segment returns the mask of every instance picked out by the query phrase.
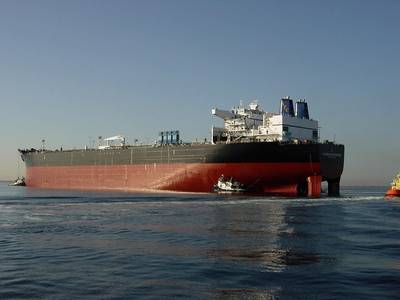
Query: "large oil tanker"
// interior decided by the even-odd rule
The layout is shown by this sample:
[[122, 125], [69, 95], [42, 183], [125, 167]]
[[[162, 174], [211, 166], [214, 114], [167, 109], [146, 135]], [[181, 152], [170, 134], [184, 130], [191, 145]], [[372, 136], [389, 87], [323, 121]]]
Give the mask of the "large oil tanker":
[[301, 99], [294, 104], [292, 99], [287, 97], [281, 100], [279, 113], [264, 112], [255, 100], [247, 107], [239, 106], [229, 110], [212, 109], [212, 114], [224, 120], [224, 128], [212, 127], [210, 141], [185, 143], [180, 140], [179, 131], [168, 131], [160, 132], [158, 141], [150, 145], [126, 145], [124, 136], [117, 136], [106, 139], [104, 143], [95, 149], [87, 148], [76, 150], [59, 149], [55, 150], [35, 149], [19, 150], [26, 165], [26, 185], [31, 187], [69, 189], [140, 191], [150, 191], [199, 192], [212, 193], [222, 177], [241, 185], [240, 191], [251, 193], [274, 194], [317, 197], [321, 192], [321, 181], [328, 181], [328, 195], [337, 196], [344, 162], [344, 146], [327, 141], [319, 143], [318, 122], [309, 118], [308, 103]]

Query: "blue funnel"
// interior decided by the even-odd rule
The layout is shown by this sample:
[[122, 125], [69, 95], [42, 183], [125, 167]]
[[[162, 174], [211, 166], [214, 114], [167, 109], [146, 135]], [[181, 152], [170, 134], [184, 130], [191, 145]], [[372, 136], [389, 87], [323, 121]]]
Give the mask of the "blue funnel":
[[295, 115], [294, 113], [293, 100], [288, 97], [281, 99], [281, 102], [280, 113], [283, 115], [294, 117]]
[[309, 114], [307, 101], [306, 103], [304, 100], [300, 100], [296, 102], [296, 117], [298, 118], [305, 119], [309, 119]]

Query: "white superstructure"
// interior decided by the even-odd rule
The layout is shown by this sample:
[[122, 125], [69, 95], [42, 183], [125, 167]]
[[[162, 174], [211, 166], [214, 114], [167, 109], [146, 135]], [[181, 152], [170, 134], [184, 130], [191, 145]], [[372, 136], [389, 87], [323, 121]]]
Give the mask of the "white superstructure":
[[256, 141], [311, 142], [318, 142], [318, 122], [309, 118], [308, 105], [303, 99], [296, 102], [296, 112], [293, 105], [293, 100], [288, 97], [281, 99], [280, 113], [272, 113], [263, 111], [256, 100], [251, 102], [248, 108], [242, 106], [236, 107], [229, 111], [212, 108], [212, 114], [224, 119], [224, 128], [212, 127], [212, 139], [213, 143], [220, 142]]
[[126, 139], [125, 136], [121, 135], [117, 135], [115, 136], [103, 139], [103, 144], [99, 145], [98, 148], [98, 149], [103, 150], [107, 149], [124, 147], [126, 143]]

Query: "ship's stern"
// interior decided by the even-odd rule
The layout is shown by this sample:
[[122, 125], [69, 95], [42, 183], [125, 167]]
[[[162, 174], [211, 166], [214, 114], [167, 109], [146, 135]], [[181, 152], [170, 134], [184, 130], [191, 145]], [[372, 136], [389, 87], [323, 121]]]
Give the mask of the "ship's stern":
[[329, 143], [320, 144], [320, 166], [322, 181], [326, 181], [328, 184], [328, 195], [333, 197], [340, 196], [340, 181], [341, 177], [344, 167], [344, 152], [345, 148], [344, 145], [327, 142]]

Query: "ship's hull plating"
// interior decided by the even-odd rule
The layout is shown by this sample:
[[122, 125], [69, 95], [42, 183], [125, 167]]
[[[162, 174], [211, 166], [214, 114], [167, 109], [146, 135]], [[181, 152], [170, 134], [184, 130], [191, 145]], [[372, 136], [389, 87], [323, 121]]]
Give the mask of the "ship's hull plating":
[[320, 172], [320, 163], [314, 163], [198, 163], [187, 164], [120, 165], [108, 166], [65, 166], [43, 167], [28, 167], [27, 172], [27, 185], [33, 187], [72, 189], [107, 189], [130, 190], [165, 190], [191, 192], [212, 192], [214, 185], [222, 174], [228, 177], [233, 177], [245, 185], [251, 192], [282, 192], [292, 194], [296, 193], [297, 183], [311, 175]]
[[208, 145], [152, 147], [142, 147], [103, 151], [99, 150], [51, 151], [22, 154], [27, 166], [26, 182], [28, 186], [46, 188], [139, 191], [149, 191], [162, 190], [188, 192], [212, 192], [214, 186], [222, 174], [226, 177], [232, 177], [246, 186], [249, 192], [291, 195], [306, 194], [313, 196], [319, 196], [321, 180], [334, 181], [339, 182], [343, 167], [344, 147], [340, 145], [326, 144], [292, 145], [284, 145], [276, 143], [253, 143], [249, 144], [223, 145]]

